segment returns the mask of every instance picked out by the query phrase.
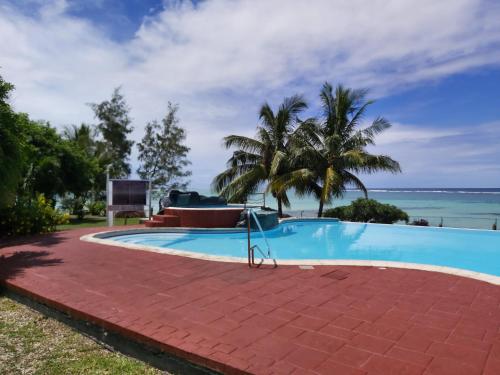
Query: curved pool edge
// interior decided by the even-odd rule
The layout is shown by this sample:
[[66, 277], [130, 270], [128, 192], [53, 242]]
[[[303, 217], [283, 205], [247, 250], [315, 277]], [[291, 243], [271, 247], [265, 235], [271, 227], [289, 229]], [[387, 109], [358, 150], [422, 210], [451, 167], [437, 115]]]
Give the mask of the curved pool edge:
[[[134, 250], [153, 252], [163, 254], [187, 257], [197, 259], [209, 261], [235, 263], [248, 263], [247, 257], [236, 257], [213, 255], [183, 250], [146, 245], [141, 245], [125, 243], [108, 239], [118, 235], [143, 233], [174, 232], [181, 233], [191, 231], [215, 231], [219, 233], [232, 233], [245, 231], [238, 228], [212, 229], [190, 228], [170, 228], [167, 230], [164, 228], [153, 229], [149, 228], [135, 228], [137, 229], [104, 231], [89, 234], [79, 237], [82, 241]], [[463, 269], [451, 267], [426, 264], [391, 261], [371, 260], [356, 260], [340, 259], [336, 260], [314, 259], [294, 259], [278, 260], [278, 265], [295, 266], [307, 265], [314, 266], [368, 266], [382, 268], [386, 267], [391, 268], [408, 269], [443, 273], [483, 281], [495, 285], [500, 285], [500, 276], [496, 276], [484, 273]], [[271, 260], [265, 260], [263, 264], [273, 265]]]

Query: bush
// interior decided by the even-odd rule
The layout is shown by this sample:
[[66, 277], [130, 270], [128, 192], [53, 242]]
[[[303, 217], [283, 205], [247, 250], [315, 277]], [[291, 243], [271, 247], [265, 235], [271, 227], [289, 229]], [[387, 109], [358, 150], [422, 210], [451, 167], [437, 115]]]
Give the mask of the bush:
[[106, 214], [106, 202], [104, 201], [94, 201], [88, 203], [87, 206], [88, 211], [90, 215], [97, 216], [105, 216]]
[[429, 226], [429, 222], [427, 220], [423, 219], [417, 219], [419, 220], [415, 220], [409, 224], [412, 224], [410, 225], [421, 226]]
[[375, 200], [371, 199], [358, 198], [349, 205], [326, 210], [323, 216], [326, 217], [332, 217], [344, 220], [358, 222], [365, 222], [389, 224], [399, 221], [409, 222], [409, 217], [404, 211], [393, 205], [383, 204]]
[[79, 220], [83, 219], [85, 215], [85, 199], [82, 197], [66, 197], [61, 200], [61, 208], [66, 211], [73, 215], [76, 215]]
[[38, 194], [35, 199], [31, 199], [24, 197], [19, 197], [14, 204], [5, 208], [0, 211], [0, 237], [5, 236], [12, 236], [30, 234], [45, 233], [55, 231], [57, 225], [64, 224], [69, 221], [69, 217], [58, 210], [53, 208], [51, 204], [42, 194]]

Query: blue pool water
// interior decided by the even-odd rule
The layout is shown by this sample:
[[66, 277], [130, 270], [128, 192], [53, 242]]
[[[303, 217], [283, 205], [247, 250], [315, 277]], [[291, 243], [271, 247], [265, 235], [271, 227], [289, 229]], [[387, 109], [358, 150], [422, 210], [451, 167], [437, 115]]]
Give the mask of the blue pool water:
[[[445, 266], [470, 270], [500, 276], [500, 232], [481, 230], [470, 230], [458, 229], [353, 223], [319, 220], [299, 220], [284, 222], [274, 229], [265, 232], [273, 254], [276, 259], [325, 259], [356, 260], [379, 260], [405, 262]], [[234, 232], [214, 233], [207, 230], [183, 233], [148, 233], [117, 236], [111, 239], [121, 242], [169, 248], [207, 254], [238, 257], [247, 257], [247, 232]], [[260, 233], [252, 233], [253, 242], [266, 250], [266, 245]]]

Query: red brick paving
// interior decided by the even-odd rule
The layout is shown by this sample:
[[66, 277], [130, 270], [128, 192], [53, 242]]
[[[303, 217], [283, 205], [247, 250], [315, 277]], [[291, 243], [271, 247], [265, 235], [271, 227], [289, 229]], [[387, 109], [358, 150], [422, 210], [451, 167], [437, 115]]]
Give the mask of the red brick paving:
[[500, 287], [483, 282], [444, 274], [406, 269], [318, 266], [311, 270], [302, 270], [294, 266], [281, 266], [276, 269], [248, 269], [245, 264], [219, 263], [82, 242], [79, 237], [96, 229], [83, 229], [27, 239], [23, 244], [4, 246], [0, 251], [0, 282], [12, 289], [80, 318], [86, 319], [194, 362], [227, 373], [290, 374], [433, 374], [475, 374], [500, 375]]

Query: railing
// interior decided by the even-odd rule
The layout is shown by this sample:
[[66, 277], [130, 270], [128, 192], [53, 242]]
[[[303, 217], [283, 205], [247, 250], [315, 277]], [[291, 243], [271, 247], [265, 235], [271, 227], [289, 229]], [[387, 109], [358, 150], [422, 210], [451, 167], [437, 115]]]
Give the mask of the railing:
[[498, 218], [492, 217], [484, 217], [462, 216], [427, 216], [410, 216], [410, 223], [423, 219], [429, 223], [429, 226], [444, 227], [468, 228], [475, 229], [488, 229], [497, 230], [498, 226]]
[[264, 192], [261, 192], [257, 193], [249, 194], [244, 202], [245, 208], [248, 206], [258, 206], [265, 207], [266, 203], [266, 193]]
[[[276, 269], [277, 263], [275, 259], [271, 255], [271, 249], [257, 216], [251, 208], [247, 208], [247, 234], [248, 256], [248, 265], [250, 268], [254, 266], [260, 267], [264, 262], [265, 259], [271, 259]], [[267, 254], [264, 253], [260, 247], [256, 244], [252, 246], [251, 241], [251, 221], [252, 217], [253, 217], [264, 240], [266, 244], [267, 248]], [[261, 256], [261, 260], [257, 265], [255, 262], [255, 250], [258, 250]]]
[[[429, 223], [429, 226], [442, 227], [466, 228], [477, 229], [485, 229], [496, 230], [500, 229], [498, 226], [499, 225], [500, 217], [490, 216], [482, 217], [474, 216], [442, 216], [422, 215], [416, 216], [409, 216], [409, 223], [423, 219]], [[294, 211], [285, 212], [295, 217], [306, 218], [313, 218], [317, 217], [317, 210], [294, 210]]]

